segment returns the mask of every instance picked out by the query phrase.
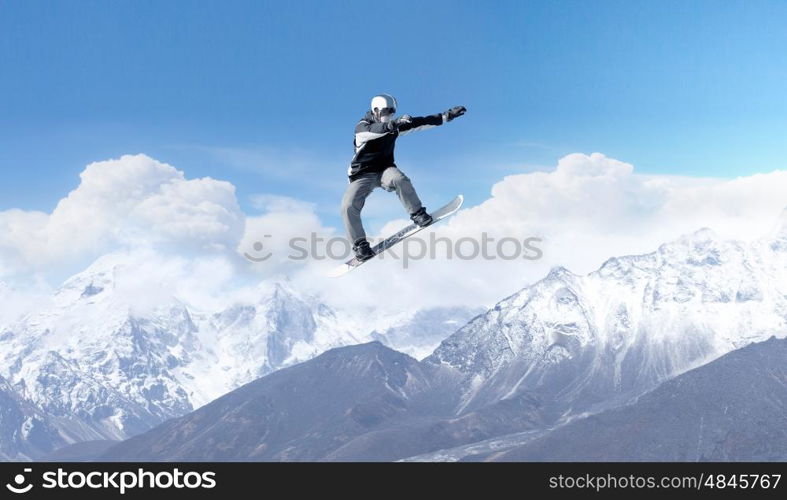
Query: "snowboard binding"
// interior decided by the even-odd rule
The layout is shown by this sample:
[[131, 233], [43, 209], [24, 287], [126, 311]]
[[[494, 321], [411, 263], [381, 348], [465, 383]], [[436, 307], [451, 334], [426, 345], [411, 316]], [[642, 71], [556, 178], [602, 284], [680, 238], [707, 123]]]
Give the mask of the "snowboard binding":
[[429, 225], [434, 221], [432, 216], [426, 212], [425, 206], [421, 208], [410, 216], [411, 220], [420, 227], [425, 227]]

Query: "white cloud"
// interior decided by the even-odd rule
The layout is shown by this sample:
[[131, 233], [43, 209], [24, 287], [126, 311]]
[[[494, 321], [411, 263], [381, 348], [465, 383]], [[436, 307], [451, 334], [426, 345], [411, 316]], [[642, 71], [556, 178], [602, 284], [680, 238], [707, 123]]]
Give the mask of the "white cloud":
[[32, 310], [43, 300], [47, 297], [51, 290], [43, 287], [28, 286], [23, 293], [10, 287], [0, 280], [0, 334], [3, 334], [2, 327], [8, 323]]
[[[62, 200], [51, 214], [16, 210], [0, 212], [0, 276], [50, 271], [76, 259], [91, 259], [117, 249], [173, 250], [185, 260], [170, 270], [162, 263], [135, 266], [137, 276], [165, 279], [196, 303], [207, 303], [232, 294], [232, 289], [275, 275], [291, 274], [294, 286], [321, 293], [329, 303], [344, 308], [373, 306], [381, 310], [402, 311], [424, 306], [490, 304], [544, 276], [552, 266], [561, 265], [577, 273], [590, 272], [611, 256], [654, 251], [660, 244], [707, 225], [726, 238], [749, 240], [769, 232], [787, 202], [787, 170], [730, 179], [637, 174], [632, 165], [596, 153], [568, 155], [560, 160], [554, 171], [509, 175], [492, 187], [490, 198], [479, 205], [463, 209], [455, 216], [419, 234], [427, 240], [430, 234], [456, 242], [467, 237], [479, 240], [484, 232], [495, 241], [488, 247], [495, 259], [444, 259], [411, 261], [407, 270], [389, 254], [338, 280], [324, 277], [337, 262], [332, 260], [294, 260], [293, 244], [306, 249], [314, 238], [323, 238], [316, 247], [323, 256], [327, 239], [344, 236], [344, 228], [324, 226], [311, 202], [274, 194], [259, 195], [251, 199], [260, 215], [244, 215], [238, 207], [232, 184], [208, 178], [187, 180], [182, 172], [141, 154], [89, 165], [82, 174], [80, 186]], [[522, 241], [532, 236], [544, 241], [531, 243], [544, 252], [541, 260], [503, 260], [496, 255], [496, 243], [505, 237]], [[410, 222], [403, 219], [386, 223], [376, 236], [386, 235]], [[261, 258], [271, 253], [271, 258], [253, 264], [241, 256]], [[398, 204], [395, 194], [378, 191], [378, 195]], [[442, 242], [437, 256], [444, 256], [446, 242]], [[505, 251], [514, 249], [509, 240]], [[403, 248], [393, 250], [401, 257]]]
[[294, 272], [302, 268], [305, 261], [301, 257], [307, 255], [297, 249], [303, 249], [312, 255], [311, 247], [313, 241], [321, 248], [324, 243], [317, 243], [317, 238], [327, 239], [334, 235], [335, 229], [323, 226], [318, 216], [315, 212], [316, 206], [311, 203], [285, 196], [265, 194], [253, 197], [253, 204], [265, 212], [260, 215], [248, 216], [246, 220], [246, 230], [238, 248], [238, 253], [245, 256], [250, 263], [249, 270], [263, 276], [268, 276]]
[[120, 247], [152, 246], [183, 251], [234, 250], [244, 230], [244, 217], [236, 201], [234, 185], [209, 178], [187, 180], [184, 174], [171, 166], [140, 154], [89, 164], [80, 175], [81, 181], [78, 187], [61, 200], [51, 214], [14, 210], [0, 212], [0, 267], [5, 274], [25, 272], [45, 271], [75, 260], [93, 257]]
[[[401, 261], [372, 262], [338, 281], [316, 283], [341, 300], [351, 297], [358, 302], [382, 304], [394, 308], [461, 303], [492, 303], [545, 275], [552, 266], [561, 265], [577, 273], [586, 273], [595, 269], [611, 256], [652, 252], [661, 244], [703, 227], [710, 227], [723, 238], [750, 240], [769, 233], [787, 202], [787, 170], [730, 179], [636, 174], [632, 165], [595, 153], [590, 155], [574, 154], [562, 158], [554, 170], [508, 176], [492, 187], [492, 196], [480, 205], [463, 209], [454, 217], [434, 228], [435, 235], [456, 241], [463, 237], [481, 238], [483, 231], [496, 241], [508, 236], [521, 240], [536, 236], [544, 240], [536, 245], [543, 250], [543, 258], [537, 261], [523, 259], [425, 260], [413, 262], [403, 270]], [[407, 223], [403, 220], [387, 226], [382, 232], [386, 234]]]
[[114, 291], [117, 298], [130, 306], [133, 312], [145, 316], [160, 306], [171, 303], [173, 296], [178, 298], [196, 310], [207, 311], [219, 310], [229, 304], [228, 299], [241, 288], [236, 279], [238, 270], [233, 259], [226, 255], [197, 255], [181, 256], [161, 253], [147, 248], [119, 251], [104, 255], [92, 264], [81, 276], [92, 276], [105, 269], [111, 269]]

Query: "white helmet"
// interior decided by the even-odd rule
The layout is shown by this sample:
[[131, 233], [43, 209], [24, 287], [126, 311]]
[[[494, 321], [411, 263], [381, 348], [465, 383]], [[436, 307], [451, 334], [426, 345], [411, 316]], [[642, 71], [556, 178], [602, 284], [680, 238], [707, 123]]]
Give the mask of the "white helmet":
[[397, 102], [395, 98], [388, 94], [381, 94], [374, 97], [371, 102], [371, 109], [375, 117], [382, 122], [386, 122], [392, 119], [397, 107]]

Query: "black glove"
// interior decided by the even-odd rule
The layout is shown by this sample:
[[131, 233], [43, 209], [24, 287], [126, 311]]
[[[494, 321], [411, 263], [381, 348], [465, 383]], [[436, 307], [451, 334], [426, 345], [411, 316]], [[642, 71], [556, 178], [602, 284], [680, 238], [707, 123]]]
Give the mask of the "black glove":
[[412, 117], [409, 115], [405, 114], [398, 118], [396, 121], [398, 125], [407, 124], [413, 123], [412, 122]]
[[466, 108], [463, 106], [457, 106], [452, 108], [445, 112], [447, 121], [450, 121], [462, 115], [466, 112]]

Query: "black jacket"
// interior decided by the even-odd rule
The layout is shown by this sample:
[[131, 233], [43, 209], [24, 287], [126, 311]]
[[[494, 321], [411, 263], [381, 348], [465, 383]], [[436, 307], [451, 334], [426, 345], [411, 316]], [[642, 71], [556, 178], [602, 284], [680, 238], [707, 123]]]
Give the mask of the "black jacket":
[[395, 142], [398, 136], [414, 131], [441, 125], [447, 121], [445, 114], [437, 114], [420, 117], [412, 117], [411, 123], [403, 123], [398, 126], [398, 130], [389, 131], [388, 124], [376, 121], [372, 112], [368, 111], [356, 126], [354, 142], [355, 153], [347, 173], [351, 182], [364, 173], [379, 172], [390, 166], [395, 166], [394, 159], [394, 152]]

